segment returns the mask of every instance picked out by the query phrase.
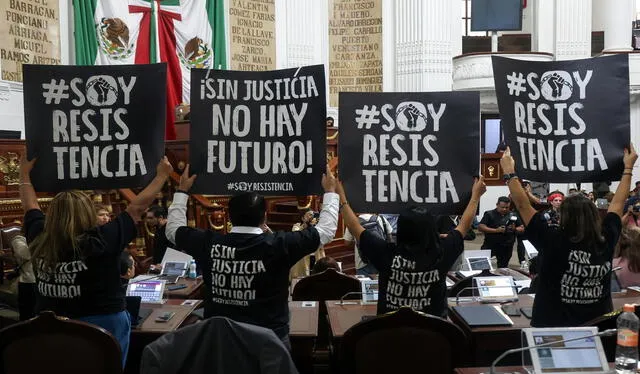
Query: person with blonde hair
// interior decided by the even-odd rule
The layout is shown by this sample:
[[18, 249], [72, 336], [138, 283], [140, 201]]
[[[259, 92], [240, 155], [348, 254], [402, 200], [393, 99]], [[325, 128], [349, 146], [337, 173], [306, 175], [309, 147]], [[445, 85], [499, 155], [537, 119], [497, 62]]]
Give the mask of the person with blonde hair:
[[97, 223], [98, 226], [101, 226], [109, 222], [111, 219], [110, 213], [108, 209], [105, 205], [99, 204], [95, 204]]
[[36, 313], [49, 309], [59, 315], [95, 324], [109, 331], [121, 345], [123, 367], [126, 360], [131, 329], [130, 318], [125, 308], [125, 294], [120, 281], [120, 255], [126, 247], [136, 236], [136, 221], [160, 191], [173, 169], [166, 156], [158, 163], [155, 179], [131, 201], [126, 210], [109, 223], [98, 226], [95, 206], [88, 195], [80, 191], [61, 191], [53, 198], [45, 215], [39, 206], [35, 190], [31, 183], [30, 174], [36, 160], [27, 161], [24, 155], [20, 165], [20, 196], [25, 213], [24, 228], [36, 277]]

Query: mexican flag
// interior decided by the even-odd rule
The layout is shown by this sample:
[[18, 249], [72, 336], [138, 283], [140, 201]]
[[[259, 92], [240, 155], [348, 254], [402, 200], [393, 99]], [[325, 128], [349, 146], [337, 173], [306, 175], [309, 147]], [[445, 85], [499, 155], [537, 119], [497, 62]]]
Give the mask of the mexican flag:
[[224, 13], [224, 0], [74, 0], [74, 30], [76, 65], [144, 64], [163, 62], [167, 63], [167, 115], [166, 140], [175, 139], [175, 129], [173, 123], [175, 107], [183, 102], [188, 103], [190, 95], [190, 71], [191, 67], [222, 69], [226, 68]]

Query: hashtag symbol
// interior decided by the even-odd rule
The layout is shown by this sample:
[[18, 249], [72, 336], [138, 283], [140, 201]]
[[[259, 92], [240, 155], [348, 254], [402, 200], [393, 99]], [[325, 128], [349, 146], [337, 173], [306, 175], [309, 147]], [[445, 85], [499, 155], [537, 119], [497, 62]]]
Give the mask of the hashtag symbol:
[[355, 120], [359, 130], [363, 128], [370, 129], [372, 124], [379, 124], [380, 122], [378, 117], [380, 113], [375, 105], [371, 106], [370, 110], [368, 105], [364, 105], [362, 109], [356, 109], [355, 113], [357, 116]]
[[234, 183], [228, 183], [227, 188], [229, 190], [234, 190]]
[[522, 73], [517, 74], [514, 72], [507, 76], [507, 87], [509, 90], [509, 95], [514, 96], [512, 95], [519, 96], [521, 92], [526, 92], [526, 88], [524, 85], [526, 81]]
[[51, 104], [53, 99], [54, 104], [60, 104], [61, 99], [65, 99], [69, 98], [68, 90], [70, 86], [66, 84], [64, 79], [61, 79], [59, 85], [57, 79], [51, 79], [50, 83], [42, 83], [43, 92], [43, 96], [46, 104]]

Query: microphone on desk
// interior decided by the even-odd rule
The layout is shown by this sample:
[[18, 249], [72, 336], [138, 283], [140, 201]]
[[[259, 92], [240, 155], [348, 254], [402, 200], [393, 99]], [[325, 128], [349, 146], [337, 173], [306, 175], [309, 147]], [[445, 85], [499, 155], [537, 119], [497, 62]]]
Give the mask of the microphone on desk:
[[607, 336], [612, 336], [617, 334], [617, 329], [609, 329], [598, 333], [581, 337], [568, 339], [540, 344], [537, 344], [530, 347], [526, 347], [513, 349], [508, 350], [504, 352], [493, 361], [490, 367], [489, 374], [495, 374], [495, 368], [496, 364], [500, 362], [503, 358], [510, 354], [528, 351], [535, 349], [560, 344], [558, 343], [563, 343], [587, 339], [587, 338]]
[[335, 305], [344, 305], [344, 299], [349, 296], [356, 295], [363, 295], [366, 293], [360, 292], [349, 292], [345, 294], [340, 298], [340, 301]]
[[455, 296], [457, 306], [459, 303], [460, 294], [465, 291], [468, 290], [478, 290], [486, 288], [507, 288], [514, 289], [516, 294], [518, 293], [518, 289], [522, 288], [524, 287], [520, 286], [513, 284], [515, 285], [509, 286], [493, 286], [473, 287], [473, 286], [462, 288]]

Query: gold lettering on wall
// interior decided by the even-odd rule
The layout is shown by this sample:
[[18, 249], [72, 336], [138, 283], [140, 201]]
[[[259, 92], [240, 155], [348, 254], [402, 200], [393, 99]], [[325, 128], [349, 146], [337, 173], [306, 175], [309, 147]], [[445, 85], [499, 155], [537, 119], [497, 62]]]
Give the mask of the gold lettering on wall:
[[330, 106], [338, 107], [338, 93], [347, 91], [366, 92], [382, 92], [382, 2], [373, 0], [330, 0], [329, 35], [329, 76]]
[[23, 81], [22, 70], [22, 64], [48, 64], [57, 65], [61, 64], [60, 45], [59, 4], [58, 0], [0, 0], [0, 44], [1, 76], [3, 80], [18, 81]]
[[230, 66], [232, 70], [257, 71], [273, 70], [276, 66], [275, 19], [275, 9], [274, 0], [229, 0], [229, 13], [230, 55]]

